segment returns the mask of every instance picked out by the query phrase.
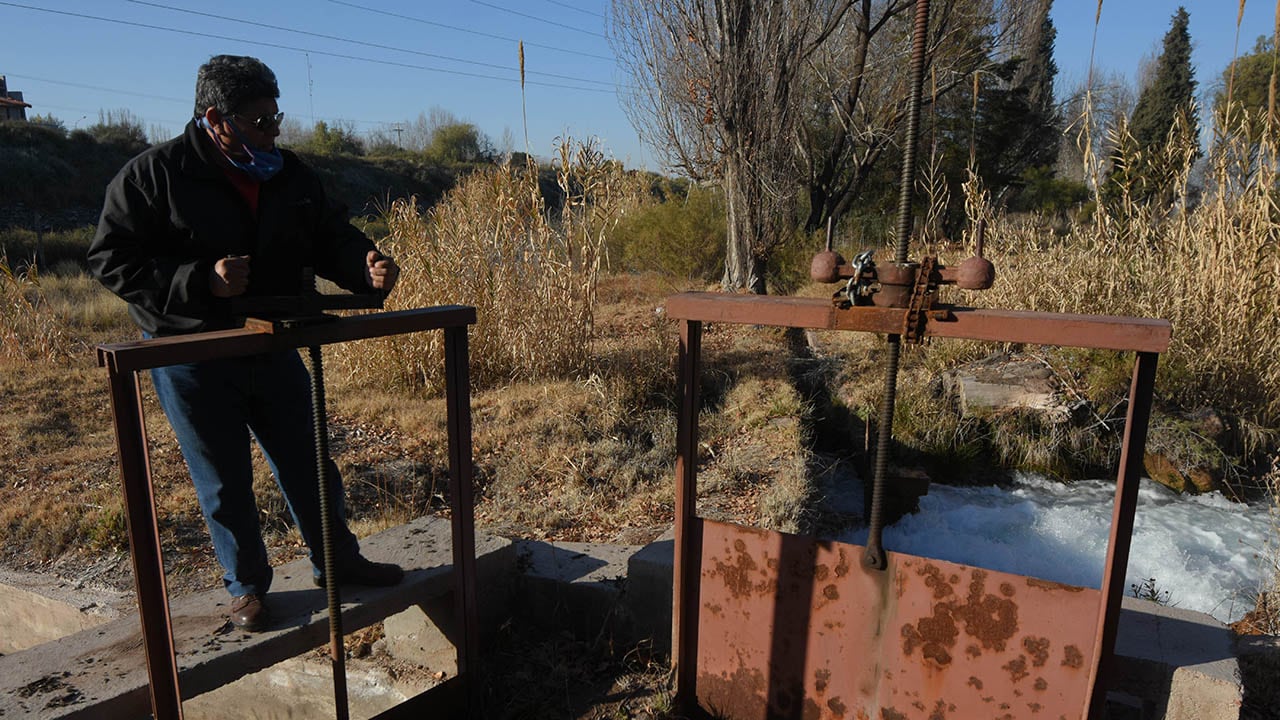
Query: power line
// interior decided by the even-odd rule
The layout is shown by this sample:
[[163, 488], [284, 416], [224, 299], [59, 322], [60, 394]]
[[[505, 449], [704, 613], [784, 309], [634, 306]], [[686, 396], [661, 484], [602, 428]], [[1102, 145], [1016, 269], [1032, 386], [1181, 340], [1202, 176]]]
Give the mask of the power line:
[[[308, 31], [279, 26], [166, 5], [146, 0], [125, 0], [130, 3], [253, 26], [374, 48], [388, 50], [500, 70], [517, 71], [513, 67], [490, 63], [459, 58], [433, 53], [403, 48]], [[529, 71], [529, 74], [566, 80], [606, 85], [613, 85], [608, 81], [603, 81], [545, 72]]]
[[603, 19], [606, 17], [603, 14], [582, 8], [577, 7], [567, 3], [556, 0], [546, 0], [546, 2], [574, 11], [590, 15]]
[[84, 89], [108, 92], [114, 94], [135, 96], [144, 98], [189, 104], [193, 101], [189, 99], [182, 99], [103, 87], [85, 84], [11, 73], [5, 73], [10, 77]]
[[[87, 84], [64, 81], [16, 73], [6, 72], [7, 77], [58, 85], [105, 92], [122, 95], [128, 95], [183, 104], [190, 106], [193, 101], [161, 96], [151, 95], [119, 89]], [[346, 122], [363, 125], [380, 125], [387, 126], [400, 125], [399, 121], [371, 120], [332, 117], [320, 119], [333, 124]], [[102, 112], [101, 108], [94, 110], [54, 105], [41, 102], [32, 107], [59, 109], [85, 113]], [[175, 122], [180, 125], [186, 122], [188, 117], [181, 120], [164, 122]], [[312, 116], [311, 121], [316, 121]]]
[[[327, 0], [332, 3], [400, 19], [411, 21], [473, 35], [515, 43], [520, 39], [446, 24], [426, 19], [392, 12], [341, 0]], [[598, 59], [613, 61], [614, 57], [525, 41], [526, 46]]]
[[472, 3], [477, 4], [518, 16], [538, 22], [559, 27], [577, 32], [591, 35], [606, 39], [606, 36], [600, 33], [549, 20], [501, 6], [480, 0], [471, 0]]
[[[316, 50], [262, 41], [257, 41], [234, 37], [102, 17], [67, 11], [48, 9], [0, 0], [0, 5], [60, 15], [100, 21], [120, 25], [130, 26], [207, 38], [268, 47], [302, 53], [311, 53], [319, 55], [412, 69], [504, 82], [519, 83], [518, 78], [506, 78], [469, 72], [369, 58], [354, 55]], [[609, 89], [590, 88], [538, 81], [527, 81], [531, 85], [598, 93], [613, 92]]]

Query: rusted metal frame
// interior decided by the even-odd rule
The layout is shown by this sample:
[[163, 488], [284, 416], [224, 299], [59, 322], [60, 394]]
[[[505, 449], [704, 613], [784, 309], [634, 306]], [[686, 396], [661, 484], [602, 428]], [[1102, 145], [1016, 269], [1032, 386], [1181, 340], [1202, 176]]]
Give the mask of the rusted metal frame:
[[259, 327], [254, 327], [186, 335], [180, 335], [102, 345], [98, 347], [99, 365], [106, 366], [108, 355], [118, 370], [143, 370], [161, 366], [240, 356], [391, 335], [411, 333], [476, 323], [476, 310], [469, 306], [441, 306], [435, 307], [334, 318], [331, 322], [292, 329], [286, 332], [272, 334]]
[[685, 320], [681, 322], [678, 359], [681, 397], [677, 436], [673, 578], [673, 599], [672, 656], [675, 667], [675, 704], [685, 712], [692, 712], [697, 706], [696, 686], [701, 544], [701, 520], [697, 515], [696, 470], [698, 454], [698, 415], [700, 407], [701, 322]]
[[[476, 643], [474, 532], [470, 445], [470, 420], [466, 326], [477, 321], [474, 307], [447, 306], [340, 318], [332, 322], [274, 334], [251, 328], [101, 345], [97, 350], [99, 365], [107, 368], [126, 508], [126, 522], [134, 569], [153, 711], [156, 720], [182, 720], [182, 706], [175, 647], [166, 586], [141, 398], [136, 372], [162, 366], [442, 328], [446, 333], [446, 389], [449, 420], [451, 483], [459, 482], [451, 500], [454, 523], [455, 582], [471, 590], [457, 593], [469, 608], [461, 613], [466, 643]], [[459, 515], [465, 516], [471, 529], [461, 534], [469, 552], [461, 566], [458, 562]], [[466, 508], [460, 508], [458, 498], [466, 498]], [[462, 382], [461, 391], [452, 387], [455, 382]], [[465, 660], [460, 649], [459, 670]]]
[[[1168, 349], [1172, 329], [1168, 321], [1156, 319], [972, 308], [960, 306], [933, 305], [935, 311], [946, 310], [946, 318], [931, 316], [924, 329], [925, 337], [984, 340], [1045, 345], [1159, 353]], [[683, 293], [667, 298], [666, 314], [675, 319], [817, 329], [860, 331], [896, 334], [902, 331], [902, 309], [859, 306], [843, 309], [835, 308], [828, 300], [819, 298], [772, 297], [710, 293]]]
[[[109, 378], [112, 410], [116, 428], [117, 447], [124, 484], [123, 491], [126, 509], [126, 529], [130, 545], [142, 629], [144, 654], [150, 679], [151, 703], [156, 720], [181, 720], [182, 713], [177, 666], [154, 499], [140, 387], [135, 372], [120, 372], [111, 366]], [[130, 482], [130, 478], [146, 480]]]
[[472, 714], [477, 712], [480, 686], [469, 674], [475, 671], [479, 656], [478, 645], [479, 630], [476, 579], [473, 473], [471, 448], [472, 430], [470, 409], [468, 348], [467, 326], [446, 328], [444, 334], [450, 489], [452, 512], [451, 522], [454, 565], [454, 595], [456, 615], [461, 624], [462, 636], [457, 644], [457, 674], [463, 678]]
[[[1082, 712], [1092, 720], [1100, 719], [1106, 696], [1105, 682], [1113, 655], [1144, 454], [1158, 353], [1168, 348], [1172, 328], [1165, 320], [957, 308], [955, 327], [936, 323], [948, 332], [925, 332], [932, 336], [1134, 351], [1136, 356], [1105, 571], [1098, 609], [1098, 630], [1091, 660], [1089, 691]], [[668, 299], [667, 313], [681, 322], [680, 371], [684, 397], [678, 427], [677, 458], [675, 578], [673, 625], [673, 656], [676, 660], [677, 704], [696, 709], [697, 637], [701, 548], [690, 540], [703, 521], [696, 514], [697, 389], [700, 324], [703, 320], [776, 326], [893, 332], [901, 311], [860, 307], [837, 311], [821, 300], [685, 293]]]
[[1087, 717], [1091, 720], [1101, 720], [1104, 715], [1108, 678], [1112, 675], [1114, 660], [1114, 647], [1117, 634], [1141, 477], [1144, 472], [1145, 449], [1158, 357], [1155, 353], [1139, 352], [1136, 356], [1128, 402], [1128, 407], [1117, 479], [1108, 551], [1102, 580], [1097, 642], [1099, 656], [1090, 679], [1090, 693]]

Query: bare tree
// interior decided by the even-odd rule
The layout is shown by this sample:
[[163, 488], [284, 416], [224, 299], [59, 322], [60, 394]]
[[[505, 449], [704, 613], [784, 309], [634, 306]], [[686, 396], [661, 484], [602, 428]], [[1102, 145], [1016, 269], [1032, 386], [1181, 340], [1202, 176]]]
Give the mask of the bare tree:
[[797, 186], [793, 162], [798, 114], [796, 83], [810, 57], [839, 28], [849, 7], [858, 0], [614, 0], [611, 18], [614, 50], [633, 82], [625, 108], [643, 136], [671, 169], [682, 171], [694, 179], [720, 182], [726, 198], [728, 236], [723, 284], [728, 289], [748, 288], [757, 294], [766, 292], [765, 268], [771, 254], [793, 230]]
[[[811, 58], [805, 86], [805, 106], [809, 111], [801, 122], [797, 159], [806, 182], [810, 210], [804, 226], [811, 232], [844, 215], [865, 190], [875, 168], [899, 141], [908, 110], [907, 73], [911, 49], [910, 41], [913, 0], [858, 0], [836, 33]], [[936, 103], [954, 89], [968, 87], [974, 75], [1025, 34], [1029, 16], [1047, 11], [1047, 3], [988, 0], [934, 0], [931, 6], [926, 62], [926, 103]]]

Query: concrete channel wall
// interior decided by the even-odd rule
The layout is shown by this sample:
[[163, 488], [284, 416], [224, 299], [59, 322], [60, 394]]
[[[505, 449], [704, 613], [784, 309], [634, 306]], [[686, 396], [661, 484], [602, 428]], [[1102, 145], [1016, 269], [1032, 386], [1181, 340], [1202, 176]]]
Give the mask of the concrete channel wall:
[[[273, 595], [277, 629], [254, 635], [232, 631], [221, 619], [226, 599], [221, 590], [176, 599], [172, 608], [184, 693], [196, 693], [183, 707], [188, 720], [313, 718], [333, 715], [329, 661], [312, 650], [328, 640], [323, 593], [309, 586], [309, 565], [303, 560], [279, 568]], [[621, 643], [649, 638], [657, 648], [669, 648], [673, 543], [670, 533], [645, 547], [477, 538], [482, 627], [490, 628], [507, 619], [540, 623], [589, 638], [608, 631]], [[147, 716], [146, 682], [135, 613], [113, 620], [103, 613], [93, 617], [51, 598], [33, 599], [30, 591], [0, 590], [0, 617], [21, 618], [15, 607], [35, 608], [44, 620], [31, 626], [30, 638], [70, 634], [0, 658], [0, 716], [7, 718], [125, 718]], [[375, 649], [419, 673], [395, 672], [355, 657], [348, 661], [348, 689], [353, 717], [367, 717], [392, 706], [456, 672], [448, 573], [448, 522], [427, 517], [362, 542], [371, 558], [397, 561], [411, 569], [402, 587], [344, 594], [344, 627], [349, 633], [382, 620], [385, 635]], [[1126, 597], [1117, 644], [1120, 673], [1113, 681], [1111, 717], [1115, 720], [1236, 720], [1245, 694], [1231, 631], [1207, 615]], [[1250, 664], [1274, 668], [1278, 647], [1260, 640], [1251, 646]], [[11, 638], [23, 631], [10, 624], [3, 634]]]

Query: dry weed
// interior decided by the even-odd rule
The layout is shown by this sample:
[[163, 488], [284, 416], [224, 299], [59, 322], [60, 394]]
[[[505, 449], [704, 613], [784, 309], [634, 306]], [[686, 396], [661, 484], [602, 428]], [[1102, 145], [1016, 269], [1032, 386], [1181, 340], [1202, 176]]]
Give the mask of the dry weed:
[[[1203, 195], [1195, 207], [1183, 205], [1193, 155], [1190, 136], [1181, 125], [1174, 128], [1159, 161], [1173, 176], [1173, 201], [1168, 205], [1139, 202], [1123, 187], [1117, 201], [1099, 204], [1094, 223], [1073, 225], [1066, 237], [1056, 237], [1042, 221], [1000, 217], [988, 227], [988, 254], [999, 268], [996, 286], [973, 301], [984, 306], [1056, 312], [1120, 315], [1169, 319], [1174, 329], [1170, 350], [1162, 357], [1159, 384], [1162, 394], [1188, 409], [1208, 405], [1265, 428], [1280, 423], [1280, 296], [1280, 214], [1274, 189], [1278, 180], [1277, 147], [1267, 134], [1255, 138], [1245, 122], [1235, 132], [1222, 135], [1210, 151]], [[1128, 135], [1123, 128], [1115, 131], [1122, 138]]]
[[49, 306], [35, 265], [28, 265], [25, 270], [17, 271], [11, 268], [6, 256], [0, 254], [0, 357], [12, 360], [64, 362], [72, 353], [72, 343], [57, 315]]
[[[585, 371], [590, 356], [596, 288], [606, 235], [640, 195], [637, 183], [590, 141], [575, 145], [569, 140], [562, 142], [554, 171], [565, 200], [558, 212], [547, 205], [540, 188], [536, 165], [507, 166], [471, 173], [433, 209], [423, 215], [414, 201], [397, 201], [386, 211], [390, 236], [380, 243], [402, 266], [401, 280], [390, 300], [390, 309], [456, 304], [475, 306], [479, 320], [470, 333], [470, 363], [472, 382], [481, 388], [514, 380], [564, 377]], [[442, 338], [436, 332], [341, 347], [336, 354], [339, 363], [350, 375], [436, 389], [442, 385]]]

